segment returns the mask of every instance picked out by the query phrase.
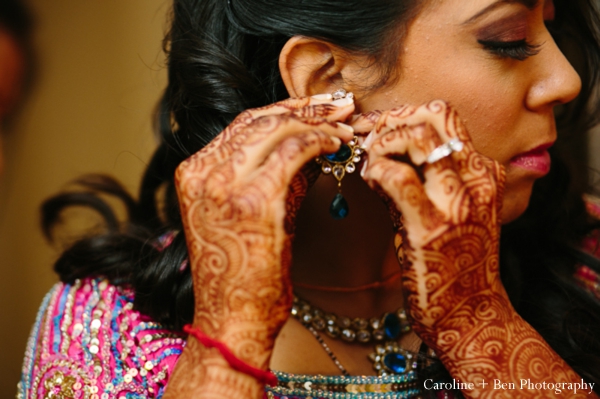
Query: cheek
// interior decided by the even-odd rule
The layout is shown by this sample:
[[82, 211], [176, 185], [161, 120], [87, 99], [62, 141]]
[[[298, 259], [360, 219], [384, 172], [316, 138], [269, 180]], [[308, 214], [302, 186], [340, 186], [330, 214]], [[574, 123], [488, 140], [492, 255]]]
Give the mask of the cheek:
[[519, 99], [507, 93], [496, 93], [491, 90], [481, 94], [475, 101], [466, 101], [453, 103], [461, 116], [470, 135], [474, 146], [478, 152], [497, 161], [505, 166], [515, 153], [512, 145], [515, 141], [519, 116], [519, 111], [515, 104], [519, 104]]
[[441, 75], [441, 79], [437, 79], [435, 92], [429, 94], [434, 98], [442, 98], [454, 107], [463, 121], [471, 137], [474, 147], [481, 153], [505, 165], [515, 153], [512, 143], [518, 142], [516, 138], [520, 130], [519, 125], [523, 110], [524, 92], [513, 76], [500, 74], [484, 65], [473, 63], [468, 65], [456, 65], [452, 68], [460, 72], [447, 76]]
[[515, 155], [512, 143], [517, 143], [516, 136], [520, 130], [518, 126], [523, 108], [524, 92], [513, 75], [502, 75], [477, 62], [464, 63], [454, 59], [447, 64], [429, 62], [409, 63], [410, 59], [404, 59], [407, 63], [402, 70], [401, 80], [393, 87], [383, 90], [376, 96], [369, 98], [365, 111], [376, 109], [388, 109], [405, 104], [419, 105], [435, 99], [443, 99], [456, 109], [471, 136], [475, 148], [483, 154], [503, 164], [507, 164], [511, 157]]

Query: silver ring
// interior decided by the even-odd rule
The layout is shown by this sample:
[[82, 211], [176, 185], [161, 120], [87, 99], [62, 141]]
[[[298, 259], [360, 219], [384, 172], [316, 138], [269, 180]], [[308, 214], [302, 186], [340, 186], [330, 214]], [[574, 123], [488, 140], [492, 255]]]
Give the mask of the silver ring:
[[439, 146], [432, 151], [427, 158], [427, 163], [431, 164], [436, 162], [448, 156], [454, 152], [460, 152], [464, 147], [464, 143], [458, 139], [455, 138]]

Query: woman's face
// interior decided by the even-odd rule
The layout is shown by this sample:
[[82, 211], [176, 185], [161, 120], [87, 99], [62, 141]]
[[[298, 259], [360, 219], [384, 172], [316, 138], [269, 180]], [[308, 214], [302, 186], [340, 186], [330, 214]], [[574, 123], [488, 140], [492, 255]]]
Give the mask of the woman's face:
[[580, 78], [558, 48], [544, 24], [555, 17], [552, 0], [431, 0], [411, 25], [404, 43], [398, 67], [400, 78], [396, 84], [378, 90], [361, 101], [361, 110], [387, 109], [404, 103], [419, 104], [435, 99], [444, 99], [455, 108], [465, 123], [475, 147], [478, 151], [505, 166], [507, 175], [502, 215], [503, 222], [510, 222], [523, 213], [528, 204], [534, 182], [548, 172], [550, 165], [547, 149], [557, 138], [553, 107], [569, 101], [579, 94], [581, 83]]

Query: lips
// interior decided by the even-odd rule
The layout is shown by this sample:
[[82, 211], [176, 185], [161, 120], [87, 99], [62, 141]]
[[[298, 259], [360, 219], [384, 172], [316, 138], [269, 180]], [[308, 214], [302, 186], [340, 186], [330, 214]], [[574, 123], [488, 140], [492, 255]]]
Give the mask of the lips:
[[528, 152], [520, 154], [510, 160], [510, 164], [544, 176], [550, 171], [551, 161], [550, 156], [547, 150], [551, 147], [553, 143], [549, 143], [538, 147]]

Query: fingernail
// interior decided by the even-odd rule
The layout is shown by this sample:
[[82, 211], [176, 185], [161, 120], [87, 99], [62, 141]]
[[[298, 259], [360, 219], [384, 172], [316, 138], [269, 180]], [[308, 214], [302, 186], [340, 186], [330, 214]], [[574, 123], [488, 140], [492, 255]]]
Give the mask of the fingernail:
[[347, 97], [345, 98], [339, 99], [332, 102], [332, 104], [338, 107], [341, 107], [349, 105], [353, 103], [353, 98]]
[[342, 129], [347, 131], [351, 133], [354, 133], [354, 129], [353, 127], [343, 123], [339, 122], [337, 122], [338, 127], [342, 128]]
[[333, 99], [333, 98], [332, 94], [317, 94], [319, 95], [315, 95], [311, 96], [312, 99], [319, 100], [328, 101]]
[[364, 177], [366, 169], [367, 169], [368, 161], [368, 159], [367, 158], [364, 162], [360, 172], [360, 176], [363, 177]]
[[363, 143], [362, 146], [365, 148], [369, 148], [373, 140], [373, 135], [371, 132], [366, 138]]

